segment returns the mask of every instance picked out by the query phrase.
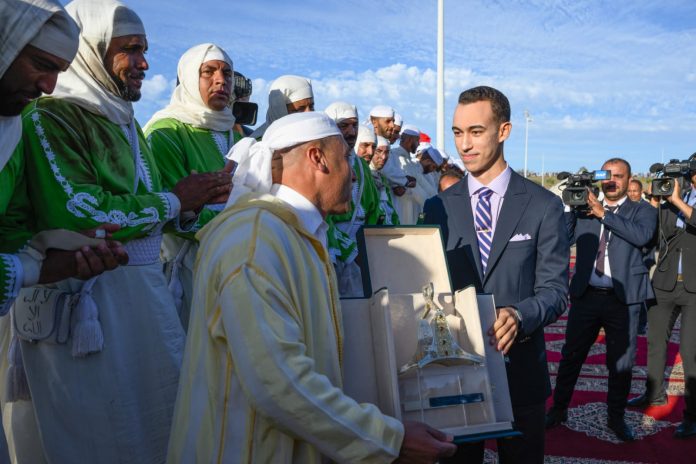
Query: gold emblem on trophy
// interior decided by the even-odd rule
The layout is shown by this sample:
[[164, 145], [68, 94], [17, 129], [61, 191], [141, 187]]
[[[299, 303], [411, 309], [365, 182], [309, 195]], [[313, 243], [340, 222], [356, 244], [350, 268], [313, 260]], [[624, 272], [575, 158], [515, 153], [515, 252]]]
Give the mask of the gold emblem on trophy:
[[[432, 282], [422, 288], [425, 301], [425, 311], [419, 322], [417, 347], [415, 355], [410, 362], [401, 367], [400, 372], [402, 374], [415, 367], [422, 368], [429, 364], [434, 363], [443, 365], [474, 364], [484, 365], [484, 357], [469, 353], [462, 349], [455, 340], [450, 329], [443, 309], [434, 302], [434, 288]], [[431, 320], [427, 319], [433, 309], [435, 313]]]

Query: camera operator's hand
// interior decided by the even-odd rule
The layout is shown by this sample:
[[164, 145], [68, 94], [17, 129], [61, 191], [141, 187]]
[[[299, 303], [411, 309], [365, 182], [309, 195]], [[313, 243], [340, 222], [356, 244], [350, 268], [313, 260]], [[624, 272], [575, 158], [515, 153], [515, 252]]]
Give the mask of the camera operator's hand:
[[681, 192], [682, 194], [681, 189], [680, 183], [677, 179], [673, 181], [673, 183], [674, 187], [671, 195], [667, 197], [666, 198], [667, 201], [677, 206], [679, 202], [683, 202]]
[[649, 201], [650, 205], [656, 208], [659, 207], [660, 201], [659, 197], [655, 196], [652, 195], [652, 181], [647, 184], [646, 192], [644, 194], [647, 200]]
[[601, 219], [605, 216], [605, 210], [601, 202], [597, 198], [590, 188], [588, 188], [588, 198], [587, 202], [588, 206], [588, 215], [591, 215]]
[[674, 184], [674, 189], [672, 193], [666, 200], [671, 203], [677, 208], [678, 208], [687, 220], [690, 219], [693, 213], [693, 208], [686, 203], [682, 198], [682, 194], [681, 189], [679, 182], [675, 181]]

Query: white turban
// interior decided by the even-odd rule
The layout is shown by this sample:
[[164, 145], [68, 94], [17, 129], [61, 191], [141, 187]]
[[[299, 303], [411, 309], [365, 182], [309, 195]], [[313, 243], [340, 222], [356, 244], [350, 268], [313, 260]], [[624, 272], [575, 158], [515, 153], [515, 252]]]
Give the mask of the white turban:
[[320, 112], [303, 112], [289, 115], [281, 118], [269, 125], [261, 141], [257, 142], [253, 137], [244, 138], [234, 145], [226, 157], [238, 163], [233, 178], [233, 188], [226, 206], [234, 204], [241, 195], [250, 192], [257, 192], [266, 193], [270, 192], [272, 184], [271, 161], [275, 151], [308, 142], [332, 136], [343, 136], [334, 121], [325, 114]]
[[324, 112], [332, 119], [337, 123], [338, 123], [345, 119], [354, 118], [358, 119], [358, 111], [356, 106], [342, 101], [338, 101], [333, 103], [326, 108]]
[[394, 113], [394, 124], [397, 126], [401, 127], [403, 124], [403, 119], [401, 115], [397, 113]]
[[418, 137], [420, 136], [420, 132], [418, 128], [416, 126], [412, 125], [404, 125], [401, 131], [401, 135], [413, 136]]
[[357, 137], [355, 145], [356, 149], [362, 143], [368, 142], [376, 145], [377, 141], [376, 136], [373, 127], [362, 124], [359, 125]]
[[383, 137], [379, 136], [376, 137], [377, 140], [376, 145], [377, 147], [386, 146], [390, 146], [391, 144], [389, 140]]
[[[233, 64], [231, 59], [223, 49], [211, 43], [205, 43], [191, 48], [184, 53], [178, 62], [177, 75], [179, 82], [173, 93], [168, 106], [154, 114], [143, 130], [147, 131], [156, 121], [167, 118], [172, 118], [195, 127], [224, 132], [231, 130], [234, 125], [235, 119], [230, 108], [226, 106], [222, 111], [214, 111], [204, 103], [199, 89], [200, 73], [200, 68], [203, 63], [214, 60], [224, 61], [232, 68]], [[234, 90], [233, 86], [227, 89], [231, 95]]]
[[115, 124], [130, 124], [133, 119], [133, 110], [131, 102], [123, 99], [120, 90], [105, 68], [103, 60], [107, 49], [112, 38], [127, 35], [145, 35], [144, 26], [136, 14], [125, 5], [115, 0], [75, 0], [66, 6], [66, 10], [81, 29], [79, 46], [76, 58], [67, 71], [59, 76], [54, 96], [71, 102], [95, 114], [105, 117]]
[[443, 162], [444, 160], [441, 153], [435, 148], [431, 146], [431, 147], [427, 148], [422, 154], [427, 154], [439, 167]]
[[310, 79], [293, 75], [286, 75], [280, 77], [273, 82], [269, 88], [268, 107], [266, 115], [266, 122], [252, 133], [250, 137], [257, 138], [262, 137], [265, 131], [270, 124], [288, 114], [287, 105], [304, 99], [313, 98], [313, 93]]
[[[31, 45], [66, 61], [72, 61], [77, 51], [79, 39], [79, 28], [56, 0], [1, 0], [0, 5], [0, 64], [0, 78], [2, 78], [7, 70], [27, 44]], [[5, 166], [21, 137], [21, 116], [0, 116], [0, 170]]]
[[375, 107], [369, 112], [370, 117], [381, 118], [393, 118], [395, 113], [393, 108], [388, 106], [380, 105]]

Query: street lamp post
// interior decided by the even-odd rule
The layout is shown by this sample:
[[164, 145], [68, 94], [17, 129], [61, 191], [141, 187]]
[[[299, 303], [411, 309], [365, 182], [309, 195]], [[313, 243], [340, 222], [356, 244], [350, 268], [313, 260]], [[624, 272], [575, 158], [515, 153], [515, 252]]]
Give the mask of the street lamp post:
[[525, 119], [525, 143], [524, 166], [524, 177], [527, 178], [528, 170], [527, 171], [528, 161], [528, 129], [529, 123], [533, 121], [529, 112], [526, 109], [524, 113]]

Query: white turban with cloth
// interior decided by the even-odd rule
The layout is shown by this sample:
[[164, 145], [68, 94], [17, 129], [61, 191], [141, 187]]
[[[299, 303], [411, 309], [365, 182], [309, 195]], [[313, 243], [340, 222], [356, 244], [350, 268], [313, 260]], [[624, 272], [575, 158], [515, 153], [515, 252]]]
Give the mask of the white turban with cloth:
[[263, 136], [265, 131], [270, 124], [288, 114], [287, 105], [302, 100], [314, 97], [311, 82], [309, 79], [300, 76], [290, 75], [278, 77], [271, 85], [269, 90], [268, 105], [266, 116], [266, 122], [254, 131], [250, 136], [257, 139]]
[[227, 207], [233, 204], [244, 194], [251, 192], [267, 193], [271, 191], [272, 181], [271, 165], [272, 157], [275, 151], [312, 141], [332, 136], [343, 136], [333, 120], [325, 114], [320, 112], [303, 112], [289, 115], [281, 118], [269, 125], [261, 141], [257, 141], [252, 137], [244, 138], [234, 145], [226, 157], [236, 162], [237, 167], [233, 177], [233, 188], [227, 203]]
[[[0, 4], [0, 70], [0, 79], [27, 44], [31, 45], [66, 61], [72, 61], [77, 51], [79, 39], [79, 28], [56, 0], [3, 0]], [[0, 170], [5, 166], [21, 137], [21, 116], [0, 116]]]
[[[144, 131], [161, 119], [172, 118], [195, 127], [223, 132], [231, 130], [234, 125], [235, 119], [229, 105], [220, 111], [213, 110], [204, 103], [199, 89], [200, 73], [200, 68], [203, 63], [214, 60], [225, 61], [232, 69], [233, 65], [232, 60], [223, 49], [211, 43], [204, 43], [193, 47], [186, 51], [179, 60], [177, 71], [177, 75], [179, 82], [172, 95], [169, 105], [163, 109], [155, 113], [145, 126]], [[232, 92], [233, 88], [227, 89]]]
[[383, 137], [379, 136], [377, 136], [376, 139], [376, 147], [380, 147], [385, 146], [389, 147], [391, 144], [389, 140]]
[[369, 114], [370, 117], [379, 118], [394, 118], [395, 113], [394, 109], [388, 106], [382, 105], [377, 106], [373, 107]]
[[362, 143], [368, 142], [377, 145], [377, 137], [375, 133], [373, 128], [364, 124], [359, 125], [357, 137], [355, 146], [358, 147]]
[[90, 112], [102, 116], [119, 125], [130, 124], [133, 119], [133, 108], [131, 102], [122, 98], [122, 93], [105, 68], [104, 59], [108, 46], [113, 38], [131, 35], [145, 35], [145, 29], [137, 14], [120, 2], [113, 0], [75, 0], [66, 6], [66, 10], [81, 28], [79, 48], [75, 59], [67, 71], [59, 76], [54, 96], [71, 102]]
[[342, 101], [338, 101], [331, 104], [323, 111], [338, 124], [345, 119], [358, 118], [358, 111], [356, 106]]

